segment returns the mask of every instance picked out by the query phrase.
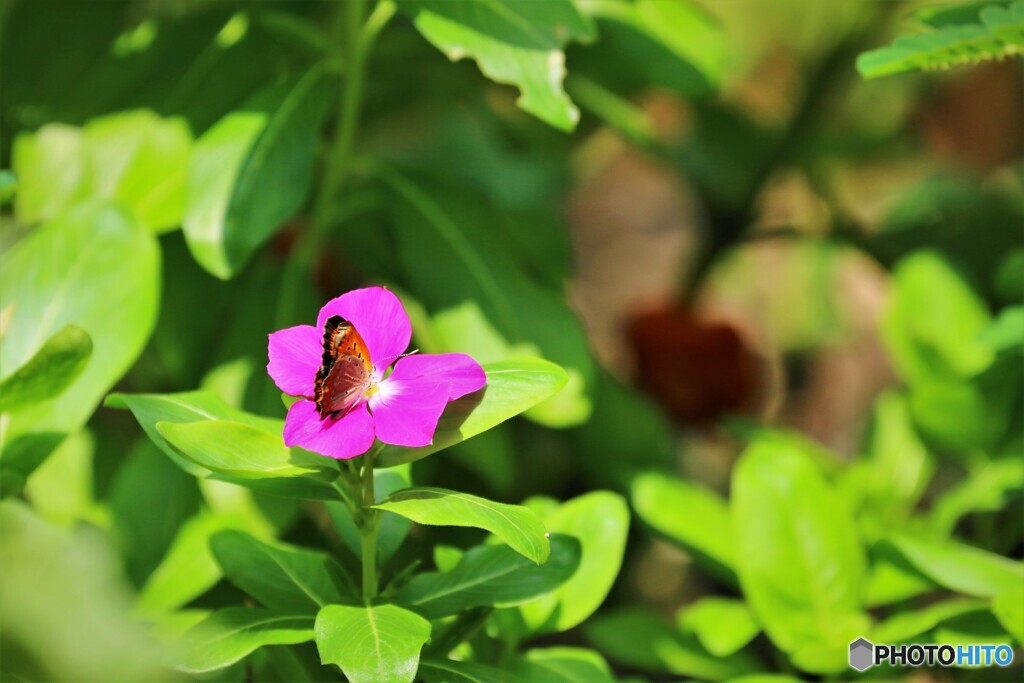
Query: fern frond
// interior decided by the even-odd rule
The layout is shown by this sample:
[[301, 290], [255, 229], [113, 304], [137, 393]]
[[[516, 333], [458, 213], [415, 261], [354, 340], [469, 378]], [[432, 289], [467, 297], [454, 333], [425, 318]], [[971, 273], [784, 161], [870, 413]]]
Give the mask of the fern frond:
[[[959, 7], [955, 13], [947, 10], [945, 15], [919, 17], [935, 29], [927, 32], [898, 37], [892, 45], [861, 54], [857, 61], [857, 67], [862, 76], [870, 78], [911, 71], [944, 69], [993, 60], [1024, 56], [1024, 0], [1018, 0], [1012, 3], [974, 3], [977, 11], [973, 15], [967, 11], [971, 6]], [[972, 23], [954, 23], [953, 19], [973, 19]]]

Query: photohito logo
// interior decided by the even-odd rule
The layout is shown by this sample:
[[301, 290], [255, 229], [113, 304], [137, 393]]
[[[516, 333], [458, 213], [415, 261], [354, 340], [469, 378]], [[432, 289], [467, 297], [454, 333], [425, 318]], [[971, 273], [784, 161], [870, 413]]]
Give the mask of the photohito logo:
[[1005, 644], [979, 644], [965, 645], [935, 644], [910, 644], [890, 645], [874, 644], [864, 638], [859, 638], [849, 644], [849, 666], [861, 672], [875, 665], [886, 663], [895, 666], [927, 666], [960, 667], [1009, 666], [1015, 657], [1012, 648]]

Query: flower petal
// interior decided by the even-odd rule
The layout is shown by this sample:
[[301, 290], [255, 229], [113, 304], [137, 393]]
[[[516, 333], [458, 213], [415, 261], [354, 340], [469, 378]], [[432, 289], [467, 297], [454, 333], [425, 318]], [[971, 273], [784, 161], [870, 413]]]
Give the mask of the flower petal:
[[330, 457], [341, 459], [349, 459], [365, 453], [372, 447], [374, 440], [374, 425], [365, 403], [358, 405], [341, 418], [328, 418], [322, 421], [318, 414], [315, 402], [310, 400], [301, 400], [294, 403], [288, 411], [283, 434], [285, 444], [290, 447], [295, 446]]
[[439, 418], [448, 402], [450, 383], [443, 381], [413, 381], [409, 382], [395, 381], [389, 377], [378, 384], [378, 393], [369, 400], [376, 435], [383, 443], [411, 447], [425, 446], [432, 442]]
[[322, 349], [322, 334], [314, 327], [307, 325], [301, 325], [276, 331], [269, 336], [268, 352], [269, 360], [267, 371], [281, 391], [289, 395], [309, 397], [313, 396], [315, 378], [321, 363]]
[[330, 301], [320, 310], [317, 321], [317, 328], [322, 330], [329, 317], [339, 315], [351, 322], [365, 342], [378, 374], [382, 375], [392, 362], [407, 349], [411, 338], [411, 323], [397, 295], [382, 287], [370, 287], [351, 291]]
[[388, 379], [403, 382], [416, 382], [425, 381], [431, 383], [446, 381], [452, 385], [449, 400], [454, 400], [482, 388], [486, 382], [486, 374], [478, 362], [468, 355], [460, 353], [448, 353], [444, 354], [417, 354], [401, 359]]

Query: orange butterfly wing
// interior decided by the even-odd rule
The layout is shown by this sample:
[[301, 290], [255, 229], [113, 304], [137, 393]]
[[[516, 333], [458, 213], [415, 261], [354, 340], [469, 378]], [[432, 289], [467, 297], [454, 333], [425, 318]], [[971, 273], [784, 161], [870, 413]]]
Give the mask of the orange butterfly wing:
[[373, 373], [373, 367], [365, 343], [353, 325], [339, 316], [334, 316], [326, 322], [324, 331], [322, 364], [316, 376], [314, 397], [320, 417], [324, 419], [329, 415], [344, 415], [358, 403], [369, 387]]

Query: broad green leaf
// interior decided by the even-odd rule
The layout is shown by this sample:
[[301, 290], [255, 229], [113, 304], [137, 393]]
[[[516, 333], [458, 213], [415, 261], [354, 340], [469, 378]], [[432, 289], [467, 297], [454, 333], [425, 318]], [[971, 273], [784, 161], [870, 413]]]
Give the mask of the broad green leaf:
[[414, 25], [424, 37], [454, 62], [467, 56], [474, 59], [483, 73], [496, 82], [514, 85], [520, 90], [519, 107], [561, 130], [573, 130], [580, 115], [561, 87], [565, 72], [565, 55], [562, 49], [571, 41], [586, 41], [595, 38], [594, 28], [586, 18], [580, 15], [570, 0], [549, 0], [540, 4], [529, 0], [466, 0], [462, 2], [447, 2], [443, 0], [399, 0], [398, 6], [412, 18]]
[[[264, 417], [231, 408], [210, 391], [194, 391], [170, 394], [111, 394], [105, 404], [110, 407], [130, 409], [150, 439], [182, 469], [201, 479], [218, 479], [249, 488], [256, 492], [291, 498], [307, 499], [338, 500], [341, 496], [328, 481], [310, 477], [259, 478], [238, 477], [222, 472], [214, 472], [185, 456], [167, 441], [157, 428], [157, 423], [187, 424], [213, 420], [226, 421], [264, 431], [279, 442], [283, 427], [283, 421]], [[317, 460], [318, 466], [329, 467], [333, 465]]]
[[182, 456], [160, 435], [156, 428], [158, 422], [188, 423], [209, 420], [228, 420], [259, 428], [270, 433], [282, 433], [283, 421], [258, 416], [232, 408], [210, 390], [165, 394], [110, 394], [104, 402], [107, 407], [130, 410], [147, 435], [170, 459], [187, 472], [201, 478], [209, 475], [210, 471]]
[[51, 219], [84, 198], [111, 200], [133, 215], [139, 224], [153, 231], [163, 231], [180, 225], [185, 199], [185, 174], [193, 138], [187, 124], [181, 118], [162, 119], [151, 111], [139, 110], [110, 115], [92, 120], [81, 129], [59, 124], [49, 124], [33, 134], [19, 136], [15, 142], [12, 161], [20, 182], [16, 208], [19, 217], [26, 222]]
[[188, 198], [183, 224], [185, 235], [194, 257], [209, 272], [222, 279], [232, 278], [276, 230], [304, 204], [312, 183], [317, 138], [329, 101], [329, 82], [322, 69], [314, 68], [298, 79], [269, 87], [240, 108], [223, 118], [196, 141], [189, 164], [187, 183]]
[[376, 458], [375, 464], [381, 467], [388, 467], [417, 460], [476, 435], [497, 425], [550, 397], [566, 383], [566, 373], [556, 365], [539, 359], [521, 359], [484, 365], [488, 383], [482, 391], [471, 394], [450, 403], [442, 414], [431, 445], [420, 448], [386, 446]]
[[747, 645], [761, 630], [748, 606], [738, 599], [712, 597], [704, 597], [691, 605], [682, 608], [677, 614], [677, 627], [683, 632], [694, 634], [703, 646], [713, 655], [723, 657], [733, 654]]
[[0, 257], [0, 310], [11, 311], [0, 352], [0, 368], [18, 368], [35, 355], [50, 336], [72, 323], [90, 335], [94, 350], [87, 366], [61, 395], [12, 412], [3, 430], [3, 468], [26, 477], [66, 434], [78, 430], [92, 414], [104, 393], [131, 367], [151, 334], [157, 313], [159, 282], [159, 254], [155, 237], [138, 227], [124, 212], [107, 205], [89, 203], [78, 207], [39, 227]]
[[842, 498], [828, 485], [813, 458], [794, 442], [769, 439], [753, 441], [734, 470], [732, 484], [732, 516], [736, 538], [737, 571], [743, 591], [756, 618], [776, 646], [802, 660], [801, 649], [815, 651], [814, 668], [839, 669], [846, 666], [846, 646], [868, 628], [868, 618], [862, 611], [866, 558], [854, 521]]
[[192, 423], [158, 422], [155, 428], [167, 441], [186, 457], [210, 471], [241, 479], [309, 477], [330, 481], [338, 475], [334, 460], [285, 446], [281, 437], [249, 425], [223, 420], [207, 420]]
[[1003, 626], [1016, 640], [1018, 644], [1024, 643], [1024, 586], [1019, 586], [1015, 589], [1011, 589], [997, 595], [992, 602], [992, 612]]
[[716, 657], [707, 652], [694, 637], [676, 632], [656, 615], [642, 608], [624, 608], [597, 616], [584, 625], [584, 632], [588, 641], [610, 659], [625, 665], [656, 673], [672, 673], [707, 680], [718, 681], [758, 670], [751, 660], [739, 654], [728, 657]]
[[1020, 382], [1015, 374], [1019, 367], [1008, 357], [1005, 363], [997, 362], [981, 375], [968, 380], [949, 378], [925, 379], [910, 386], [909, 406], [912, 417], [922, 433], [949, 450], [965, 453], [977, 450], [989, 451], [995, 449], [1011, 424]]
[[1024, 348], [1024, 305], [1006, 307], [1002, 310], [996, 320], [988, 327], [979, 332], [979, 339], [997, 352], [1004, 352], [1016, 349], [1019, 354]]
[[159, 651], [146, 628], [130, 616], [132, 592], [123, 575], [121, 561], [106, 536], [84, 526], [66, 529], [43, 522], [21, 501], [0, 502], [0, 629], [4, 645], [3, 679], [15, 681], [103, 681], [111, 683], [129, 683], [164, 680]]
[[319, 608], [355, 595], [351, 581], [337, 562], [325, 553], [280, 543], [266, 543], [240, 531], [221, 531], [210, 538], [211, 549], [226, 578], [265, 606], [274, 609], [315, 614]]
[[679, 479], [653, 472], [637, 476], [632, 487], [632, 503], [642, 521], [695, 556], [698, 561], [706, 562], [735, 584], [734, 567], [736, 542], [733, 531], [733, 525], [725, 500], [713, 491]]
[[[592, 0], [581, 3], [582, 10], [598, 21], [600, 41], [590, 49], [595, 76], [605, 76], [597, 68], [606, 65], [599, 57], [619, 63], [609, 65], [612, 80], [623, 80], [666, 87], [688, 96], [707, 95], [724, 77], [728, 60], [727, 47], [724, 31], [699, 4], [685, 0], [666, 2], [659, 0], [639, 0], [632, 2], [617, 0]], [[633, 73], [618, 78], [619, 70]]]
[[443, 573], [425, 573], [417, 576], [398, 592], [397, 600], [429, 618], [434, 619], [453, 614], [470, 607], [488, 605], [502, 606], [520, 603], [547, 593], [565, 582], [578, 568], [580, 560], [580, 543], [571, 537], [553, 535], [551, 539], [551, 554], [545, 564], [538, 565], [506, 546], [481, 546], [468, 551], [455, 568]]
[[420, 488], [403, 489], [394, 493], [374, 507], [401, 515], [417, 523], [426, 525], [472, 527], [489, 531], [525, 557], [539, 564], [547, 560], [550, 548], [545, 527], [537, 515], [526, 507], [497, 503], [477, 496], [439, 488]]
[[219, 610], [187, 632], [180, 643], [176, 668], [187, 673], [201, 673], [224, 668], [238, 661], [259, 648], [268, 645], [291, 645], [314, 640], [314, 616], [269, 609], [232, 607]]
[[580, 566], [569, 580], [553, 592], [520, 606], [525, 622], [534, 630], [551, 631], [565, 631], [579, 624], [597, 610], [607, 596], [618, 574], [624, 555], [629, 526], [629, 511], [626, 502], [620, 495], [607, 491], [595, 491], [567, 501], [543, 517], [544, 524], [550, 532], [564, 534], [578, 539], [581, 545]]
[[1012, 499], [1019, 497], [1024, 487], [1024, 461], [1019, 456], [998, 460], [987, 460], [971, 468], [966, 476], [933, 503], [929, 512], [932, 528], [937, 536], [942, 537], [950, 535], [958, 523], [965, 515], [975, 512], [996, 512], [1004, 509]]
[[891, 643], [915, 642], [918, 637], [928, 633], [940, 623], [948, 619], [984, 608], [986, 604], [981, 600], [964, 599], [952, 599], [896, 614], [874, 626], [869, 637], [872, 642]]
[[[379, 563], [384, 564], [401, 546], [412, 525], [411, 521], [399, 515], [382, 511], [379, 515], [376, 549]], [[335, 529], [355, 556], [361, 559], [362, 555], [361, 538], [347, 503], [328, 501], [326, 507]], [[411, 486], [410, 465], [406, 465], [385, 469], [374, 469], [374, 484], [375, 502], [380, 503], [394, 492]]]
[[541, 649], [532, 649], [523, 654], [512, 666], [513, 673], [517, 675], [519, 680], [535, 683], [615, 683], [606, 661], [599, 653], [582, 648], [572, 647], [552, 647]]
[[1000, 60], [1018, 55], [1024, 46], [1024, 2], [1019, 1], [1007, 6], [978, 3], [974, 21], [970, 23], [958, 23], [964, 18], [964, 14], [956, 14], [958, 21], [950, 23], [942, 19], [926, 19], [936, 30], [898, 37], [891, 45], [862, 54], [857, 61], [857, 69], [866, 79], [910, 71], [942, 69], [989, 60]]
[[942, 377], [966, 377], [975, 375], [989, 366], [994, 358], [993, 350], [978, 339], [979, 335], [992, 321], [983, 301], [945, 260], [935, 252], [919, 251], [902, 258], [894, 270], [895, 284], [882, 325], [882, 335], [898, 371], [910, 383]]
[[316, 618], [316, 641], [322, 662], [339, 666], [351, 683], [413, 683], [418, 667], [421, 648], [430, 637], [431, 627], [429, 622], [415, 613], [394, 605], [375, 605], [367, 606], [332, 605], [322, 608]]
[[92, 353], [92, 341], [88, 333], [76, 326], [69, 324], [51, 336], [39, 350], [23, 365], [5, 376], [0, 382], [0, 413], [16, 409], [54, 398], [71, 385], [86, 366]]
[[427, 683], [520, 683], [523, 679], [505, 670], [473, 662], [449, 660], [426, 659], [420, 663], [418, 677]]
[[930, 540], [907, 534], [898, 534], [888, 538], [893, 546], [918, 570], [943, 587], [965, 594], [980, 597], [993, 597], [1018, 588], [1024, 583], [1024, 564], [989, 552], [953, 541]]

